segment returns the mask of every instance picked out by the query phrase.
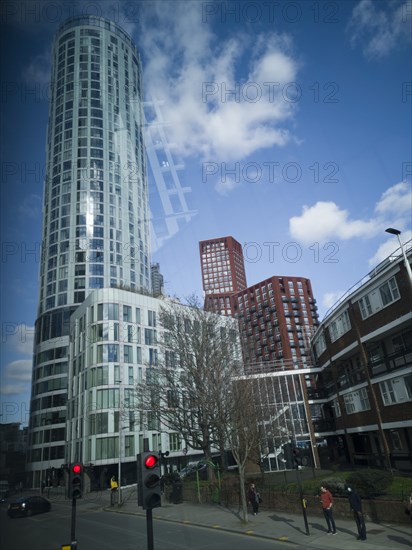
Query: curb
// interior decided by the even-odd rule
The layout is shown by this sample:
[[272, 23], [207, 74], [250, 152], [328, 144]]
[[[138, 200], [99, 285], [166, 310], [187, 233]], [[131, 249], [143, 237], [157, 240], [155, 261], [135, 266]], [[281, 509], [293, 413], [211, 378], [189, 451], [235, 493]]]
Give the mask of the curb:
[[[175, 523], [197, 527], [218, 530], [235, 534], [259, 538], [272, 541], [277, 541], [296, 546], [301, 546], [301, 544], [290, 540], [286, 537], [273, 537], [257, 533], [252, 530], [248, 531], [243, 531], [218, 525], [205, 524], [203, 523], [186, 520], [172, 519], [154, 515], [153, 519], [171, 523]], [[106, 512], [122, 513], [128, 515], [139, 516], [144, 518], [145, 514], [141, 512], [131, 512], [126, 510], [122, 510], [109, 508], [102, 508]], [[316, 550], [316, 548], [306, 544], [306, 548], [312, 548]]]

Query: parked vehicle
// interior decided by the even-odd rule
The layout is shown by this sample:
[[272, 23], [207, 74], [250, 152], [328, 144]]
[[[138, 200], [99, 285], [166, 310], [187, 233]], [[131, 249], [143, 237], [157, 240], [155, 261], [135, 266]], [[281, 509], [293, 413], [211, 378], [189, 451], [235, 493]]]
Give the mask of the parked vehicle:
[[47, 512], [51, 510], [51, 505], [50, 501], [43, 497], [36, 495], [31, 496], [21, 497], [14, 500], [9, 504], [8, 509], [8, 514], [11, 519], [18, 516], [29, 516], [35, 514]]

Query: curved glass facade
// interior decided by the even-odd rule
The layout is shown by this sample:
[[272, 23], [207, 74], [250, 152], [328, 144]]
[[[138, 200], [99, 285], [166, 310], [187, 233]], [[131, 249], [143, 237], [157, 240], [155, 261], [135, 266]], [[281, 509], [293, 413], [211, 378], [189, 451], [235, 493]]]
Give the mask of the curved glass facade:
[[59, 467], [64, 459], [65, 425], [65, 409], [67, 398], [67, 362], [70, 316], [94, 289], [111, 287], [135, 290], [150, 290], [150, 255], [148, 197], [143, 129], [141, 62], [135, 46], [129, 36], [113, 22], [94, 16], [72, 17], [60, 26], [54, 41], [46, 151], [47, 168], [44, 195], [42, 253], [38, 315], [36, 323], [28, 463], [30, 470], [37, 473], [32, 478], [32, 485], [39, 486], [44, 477], [44, 470], [49, 467]]

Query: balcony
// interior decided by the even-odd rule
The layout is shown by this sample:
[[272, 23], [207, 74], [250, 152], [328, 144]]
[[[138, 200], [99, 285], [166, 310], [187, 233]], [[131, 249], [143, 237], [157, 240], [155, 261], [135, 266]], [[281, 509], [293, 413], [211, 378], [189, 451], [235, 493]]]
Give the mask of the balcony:
[[314, 420], [313, 423], [314, 431], [319, 433], [326, 432], [334, 432], [336, 429], [336, 425], [334, 420], [332, 419], [328, 420], [321, 419], [317, 420]]
[[337, 386], [339, 390], [342, 390], [359, 384], [365, 381], [366, 379], [365, 373], [363, 368], [359, 368], [359, 369], [340, 375], [337, 380]]
[[386, 372], [389, 372], [400, 369], [409, 368], [409, 370], [412, 366], [412, 348], [408, 348], [408, 349], [402, 352], [398, 352], [376, 360], [369, 362], [368, 367], [370, 374], [371, 378]]
[[323, 388], [316, 388], [318, 389], [312, 388], [307, 388], [307, 395], [309, 400], [326, 399], [327, 397], [326, 393]]

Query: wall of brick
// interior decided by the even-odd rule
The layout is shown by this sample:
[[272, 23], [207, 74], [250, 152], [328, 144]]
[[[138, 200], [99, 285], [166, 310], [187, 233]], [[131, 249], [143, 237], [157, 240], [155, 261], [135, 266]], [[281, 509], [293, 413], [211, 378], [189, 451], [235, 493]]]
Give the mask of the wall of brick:
[[[410, 518], [406, 508], [406, 502], [380, 499], [371, 500], [363, 499], [363, 509], [366, 521], [371, 520], [375, 522], [396, 523], [410, 523]], [[300, 498], [298, 494], [294, 493], [286, 494], [264, 489], [259, 489], [263, 500], [261, 505], [262, 509], [288, 513], [298, 514], [302, 513]], [[220, 502], [223, 506], [240, 506], [240, 493], [234, 486], [222, 487]], [[353, 515], [347, 499], [334, 497], [334, 516], [338, 527], [339, 518], [352, 519]], [[323, 513], [319, 502], [319, 498], [313, 495], [303, 495], [307, 502], [307, 516], [318, 516], [323, 519]], [[183, 484], [183, 501], [198, 503], [198, 494], [195, 484]], [[216, 487], [201, 487], [201, 503], [217, 503], [217, 492]]]

